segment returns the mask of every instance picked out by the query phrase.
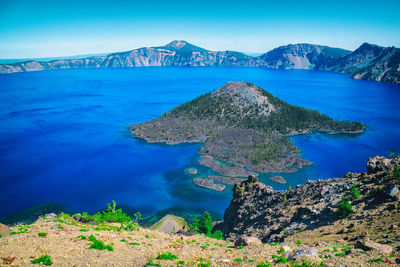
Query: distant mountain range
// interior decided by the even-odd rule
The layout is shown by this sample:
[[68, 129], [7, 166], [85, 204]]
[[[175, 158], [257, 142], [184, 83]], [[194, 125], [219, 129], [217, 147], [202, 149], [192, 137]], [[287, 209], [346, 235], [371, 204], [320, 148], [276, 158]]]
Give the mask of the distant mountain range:
[[332, 71], [350, 74], [351, 78], [360, 79], [400, 83], [400, 49], [395, 47], [383, 47], [371, 44], [365, 43], [353, 52], [343, 49], [311, 44], [292, 44], [279, 47], [257, 57], [250, 56], [240, 52], [230, 51], [211, 51], [191, 44], [185, 41], [176, 40], [166, 45], [158, 47], [146, 47], [124, 52], [114, 53], [108, 55], [92, 56], [81, 59], [64, 59], [48, 61], [28, 61], [9, 64], [0, 64], [0, 73], [8, 73], [73, 68], [108, 68], [154, 66], [194, 66], [253, 67], [261, 67], [291, 69], [310, 69]]

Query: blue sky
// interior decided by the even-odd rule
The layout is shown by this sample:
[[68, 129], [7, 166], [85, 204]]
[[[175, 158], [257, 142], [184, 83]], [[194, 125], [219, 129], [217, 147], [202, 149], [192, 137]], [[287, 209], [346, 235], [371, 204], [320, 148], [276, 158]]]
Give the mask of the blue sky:
[[362, 0], [333, 1], [319, 0], [285, 0], [265, 1], [248, 0], [244, 1], [212, 0], [183, 1], [171, 0], [158, 1], [148, 0], [137, 1], [99, 0], [94, 1], [74, 0], [0, 0], [0, 58], [17, 58], [63, 56], [131, 50], [138, 47], [163, 45], [175, 39], [184, 40], [211, 50], [234, 50], [248, 52], [264, 52], [281, 45], [306, 42], [326, 45], [354, 50], [365, 41], [385, 46], [400, 46], [400, 0], [382, 0], [378, 1]]

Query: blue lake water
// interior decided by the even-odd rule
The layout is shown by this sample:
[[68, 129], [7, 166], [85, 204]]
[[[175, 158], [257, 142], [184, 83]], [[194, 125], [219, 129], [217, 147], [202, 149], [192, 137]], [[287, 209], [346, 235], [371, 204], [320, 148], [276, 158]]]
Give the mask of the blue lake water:
[[[94, 212], [104, 208], [107, 202], [116, 201], [148, 215], [164, 209], [173, 208], [192, 210], [208, 210], [221, 215], [229, 204], [232, 194], [229, 185], [223, 193], [196, 187], [184, 170], [192, 166], [198, 167], [201, 172], [210, 172], [197, 164], [199, 144], [173, 146], [149, 144], [133, 138], [127, 128], [131, 124], [150, 120], [178, 105], [209, 91], [218, 88], [228, 81], [245, 81], [253, 83], [290, 103], [318, 110], [337, 119], [357, 120], [368, 125], [366, 132], [360, 135], [334, 135], [314, 134], [291, 137], [295, 144], [303, 150], [302, 155], [316, 164], [302, 169], [297, 173], [283, 175], [292, 186], [303, 183], [307, 180], [330, 177], [340, 177], [349, 171], [354, 172], [365, 171], [365, 164], [369, 156], [388, 154], [393, 149], [400, 151], [400, 86], [376, 82], [353, 80], [342, 74], [315, 71], [295, 70], [280, 70], [257, 68], [148, 68], [109, 69], [79, 69], [21, 73], [0, 76], [0, 198], [0, 217], [4, 217], [33, 206], [48, 203], [59, 203], [69, 210]], [[280, 189], [288, 188], [261, 177], [264, 182]]]

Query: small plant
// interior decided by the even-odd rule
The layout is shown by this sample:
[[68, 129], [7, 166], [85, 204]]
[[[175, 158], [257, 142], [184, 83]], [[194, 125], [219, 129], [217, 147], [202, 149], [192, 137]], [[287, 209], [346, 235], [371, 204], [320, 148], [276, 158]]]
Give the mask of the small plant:
[[83, 229], [79, 229], [79, 231], [83, 232], [87, 232], [88, 230], [89, 229], [85, 229], [81, 228]]
[[205, 235], [210, 236], [213, 228], [213, 225], [212, 220], [210, 214], [206, 211], [203, 216], [201, 221], [199, 231], [200, 229], [200, 233], [204, 233]]
[[2, 238], [2, 234], [0, 234], [0, 238]]
[[260, 260], [257, 264], [257, 267], [270, 267], [273, 265], [268, 261], [266, 260], [265, 262], [261, 261]]
[[223, 240], [223, 235], [222, 231], [218, 230], [214, 232], [210, 237], [214, 238], [218, 240]]
[[342, 197], [342, 201], [338, 203], [338, 206], [339, 218], [343, 218], [347, 217], [351, 215], [351, 213], [354, 213], [353, 206], [350, 204], [349, 199], [348, 197]]
[[342, 253], [336, 253], [335, 256], [342, 257], [346, 257], [345, 253], [341, 252]]
[[381, 258], [373, 258], [368, 261], [370, 262], [383, 262], [385, 261]]
[[303, 244], [302, 243], [302, 241], [300, 240], [296, 240], [295, 243], [299, 245]]
[[47, 233], [39, 232], [38, 235], [40, 237], [46, 237], [47, 235]]
[[272, 258], [275, 259], [275, 263], [287, 263], [288, 261], [286, 257], [284, 256], [282, 256], [272, 255]]
[[161, 259], [172, 260], [178, 259], [178, 257], [170, 252], [166, 252], [168, 253], [158, 253], [157, 259]]
[[288, 194], [284, 193], [283, 198], [284, 203], [288, 202], [287, 201], [287, 195]]
[[152, 258], [150, 256], [148, 259], [147, 257], [147, 261], [145, 265], [146, 266], [154, 266], [161, 267], [161, 264], [159, 263], [154, 263]]
[[400, 167], [396, 166], [395, 166], [392, 173], [392, 177], [396, 179], [397, 183], [399, 183], [400, 185]]
[[393, 149], [388, 155], [389, 157], [393, 159], [399, 156], [400, 156], [400, 154], [396, 153], [395, 149], [394, 151]]
[[39, 264], [48, 265], [52, 265], [53, 263], [50, 256], [48, 255], [44, 255], [40, 257], [31, 261], [32, 264]]
[[176, 262], [178, 265], [184, 265], [185, 263], [185, 261], [181, 260], [180, 260]]
[[112, 251], [114, 250], [112, 246], [110, 245], [105, 245], [103, 241], [99, 240], [98, 240], [93, 236], [95, 235], [91, 235], [89, 238], [89, 239], [92, 243], [90, 245], [89, 249], [106, 250]]
[[80, 235], [76, 238], [83, 240], [87, 239], [88, 238], [84, 235]]
[[356, 188], [356, 184], [354, 183], [350, 191], [351, 197], [353, 200], [359, 198], [360, 196], [360, 191]]
[[127, 244], [132, 245], [137, 245], [138, 247], [139, 243], [135, 242], [131, 242]]
[[238, 262], [239, 263], [243, 261], [241, 258], [237, 258], [233, 260], [235, 261], [233, 262]]
[[284, 248], [280, 248], [277, 252], [279, 254], [283, 254], [285, 252]]

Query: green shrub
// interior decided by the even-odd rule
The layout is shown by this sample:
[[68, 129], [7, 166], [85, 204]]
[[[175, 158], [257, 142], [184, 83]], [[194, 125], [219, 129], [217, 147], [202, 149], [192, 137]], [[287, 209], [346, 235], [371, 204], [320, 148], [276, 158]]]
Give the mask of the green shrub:
[[161, 267], [161, 264], [159, 263], [154, 263], [152, 258], [150, 257], [151, 258], [147, 258], [147, 262], [146, 262], [145, 266], [154, 266]]
[[373, 258], [368, 261], [370, 262], [383, 262], [385, 261], [381, 258]]
[[31, 261], [32, 264], [39, 264], [48, 265], [52, 265], [53, 263], [50, 256], [48, 255], [44, 255], [40, 257]]
[[220, 240], [223, 240], [223, 233], [219, 230], [218, 230], [214, 232], [210, 237]]
[[189, 232], [196, 234], [200, 234], [200, 221], [197, 217], [196, 215], [194, 219], [193, 219], [189, 229]]
[[38, 235], [40, 237], [46, 237], [47, 235], [47, 233], [39, 232]]
[[275, 259], [275, 263], [287, 263], [288, 261], [286, 257], [284, 256], [282, 256], [272, 255], [272, 258]]
[[283, 254], [285, 252], [284, 248], [280, 248], [277, 252], [279, 254]]
[[352, 213], [354, 212], [353, 207], [350, 203], [348, 197], [342, 197], [342, 201], [338, 203], [338, 207], [339, 217], [341, 218], [348, 217]]
[[257, 264], [257, 267], [270, 267], [273, 265], [268, 261], [266, 260], [265, 262], [261, 261], [260, 260]]
[[199, 229], [201, 233], [203, 233], [208, 236], [211, 235], [211, 232], [213, 228], [213, 225], [212, 220], [210, 214], [206, 211], [203, 216], [200, 224], [200, 228]]
[[238, 262], [239, 263], [243, 261], [241, 258], [237, 258], [233, 260], [235, 261], [233, 262]]
[[360, 196], [360, 191], [356, 188], [356, 184], [354, 183], [350, 191], [351, 197], [353, 200], [359, 198]]
[[89, 249], [106, 250], [112, 251], [114, 250], [112, 246], [110, 245], [105, 245], [103, 241], [99, 240], [98, 240], [93, 236], [95, 235], [91, 235], [89, 238], [89, 239], [92, 243], [90, 245]]
[[395, 178], [400, 185], [400, 167], [396, 166], [395, 166], [392, 173], [393, 178]]
[[203, 216], [200, 222], [196, 215], [195, 217], [192, 221], [189, 228], [189, 232], [195, 234], [204, 234], [209, 237], [221, 240], [223, 239], [223, 233], [219, 230], [218, 230], [213, 233], [212, 234], [213, 224], [212, 219], [209, 213], [206, 211]]
[[166, 252], [168, 253], [158, 253], [157, 259], [161, 259], [172, 260], [178, 259], [178, 257], [170, 252]]

